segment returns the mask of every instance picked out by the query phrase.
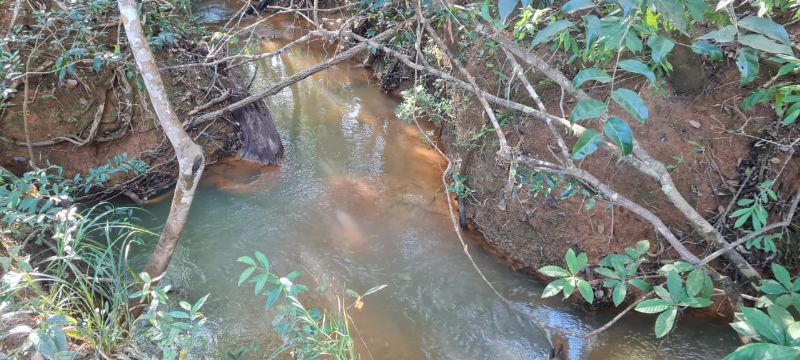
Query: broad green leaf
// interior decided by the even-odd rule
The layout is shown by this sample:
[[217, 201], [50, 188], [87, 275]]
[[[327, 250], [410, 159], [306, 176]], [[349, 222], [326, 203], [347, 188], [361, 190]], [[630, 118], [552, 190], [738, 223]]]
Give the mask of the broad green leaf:
[[573, 25], [572, 21], [564, 20], [559, 20], [550, 24], [545, 28], [540, 30], [536, 33], [532, 42], [530, 46], [534, 47], [540, 44], [548, 41], [561, 32], [567, 29]]
[[571, 14], [577, 11], [592, 8], [595, 6], [594, 2], [591, 0], [571, 0], [562, 6], [562, 11], [568, 14]]
[[776, 23], [770, 19], [765, 17], [749, 16], [743, 19], [742, 19], [737, 22], [738, 26], [746, 29], [769, 37], [779, 41], [786, 45], [791, 45], [789, 35], [785, 28], [781, 25]]
[[499, 9], [500, 21], [504, 23], [516, 7], [519, 1], [520, 0], [499, 0], [498, 7]]
[[543, 291], [541, 297], [543, 298], [550, 297], [556, 295], [561, 292], [567, 282], [565, 279], [558, 279], [548, 284]]
[[576, 269], [574, 273], [578, 273], [584, 270], [588, 264], [588, 255], [585, 253], [580, 253], [577, 257]]
[[573, 80], [573, 86], [577, 88], [587, 81], [595, 81], [603, 83], [609, 83], [612, 79], [604, 70], [596, 68], [587, 68], [582, 70], [577, 74]]
[[627, 59], [619, 62], [618, 67], [628, 72], [639, 74], [645, 76], [654, 86], [656, 82], [655, 75], [645, 64], [638, 60], [632, 59]]
[[247, 256], [242, 256], [237, 259], [238, 262], [241, 262], [248, 265], [255, 266], [255, 261], [251, 258]]
[[703, 288], [705, 279], [704, 272], [700, 269], [695, 269], [689, 273], [686, 282], [686, 289], [688, 296], [693, 297], [699, 294]]
[[565, 255], [565, 261], [567, 265], [568, 269], [571, 274], [575, 274], [580, 270], [577, 270], [578, 264], [578, 260], [576, 255], [572, 248], [568, 249]]
[[691, 297], [683, 300], [679, 305], [695, 308], [704, 308], [709, 306], [713, 304], [711, 300], [706, 298], [698, 297]]
[[646, 123], [649, 116], [649, 110], [641, 97], [635, 92], [626, 88], [620, 88], [613, 91], [611, 95], [612, 100], [622, 107], [628, 113], [641, 123]]
[[800, 345], [800, 320], [792, 323], [788, 326], [786, 331], [787, 335], [787, 339], [791, 345], [796, 346]]
[[239, 286], [251, 276], [256, 269], [255, 267], [250, 267], [246, 269], [245, 269], [240, 276], [238, 283], [238, 287]]
[[644, 255], [649, 249], [650, 248], [650, 244], [648, 240], [642, 240], [638, 242], [637, 242], [635, 246], [635, 251], [641, 255]]
[[781, 54], [792, 55], [792, 51], [791, 47], [771, 40], [765, 36], [758, 34], [749, 34], [747, 35], [739, 36], [738, 40], [740, 44], [759, 50], [776, 54]]
[[662, 299], [649, 299], [643, 301], [637, 305], [635, 309], [637, 312], [649, 314], [658, 313], [662, 312], [675, 306], [672, 303]]
[[800, 354], [800, 350], [791, 347], [766, 343], [753, 343], [739, 347], [735, 352], [734, 352], [725, 357], [724, 360], [754, 360], [752, 359], [766, 360], [770, 359], [775, 360], [788, 360], [797, 359]]
[[594, 99], [588, 99], [580, 102], [574, 107], [570, 116], [570, 122], [574, 123], [579, 122], [583, 120], [591, 119], [599, 117], [606, 113], [608, 109], [606, 105], [602, 102], [598, 100]]
[[[661, 63], [667, 54], [674, 48], [675, 44], [673, 41], [665, 37], [657, 35], [649, 36], [647, 43], [651, 50], [651, 57], [655, 63]], [[665, 1], [671, 1], [669, 0], [662, 0]]]
[[620, 282], [614, 289], [612, 295], [612, 300], [615, 306], [619, 306], [624, 300], [626, 296], [627, 292], [627, 284], [623, 282]]
[[269, 271], [269, 262], [265, 255], [262, 253], [256, 250], [255, 255], [257, 260], [262, 267], [263, 270], [268, 271]]
[[634, 53], [638, 53], [643, 50], [643, 46], [642, 41], [639, 37], [632, 28], [626, 35], [624, 40], [624, 44], [627, 49]]
[[593, 41], [597, 39], [600, 35], [601, 30], [602, 26], [600, 20], [597, 16], [593, 15], [584, 16], [584, 20], [586, 31], [586, 39], [585, 41], [587, 45], [592, 44]]
[[788, 291], [781, 284], [776, 281], [772, 280], [763, 280], [758, 288], [760, 292], [770, 295], [778, 295], [786, 293]]
[[276, 303], [280, 296], [281, 292], [281, 287], [274, 287], [269, 290], [268, 289], [266, 302], [265, 304], [266, 308], [270, 308]]
[[674, 302], [680, 302], [687, 297], [680, 275], [675, 269], [669, 271], [667, 275], [667, 287], [670, 295]]
[[595, 152], [598, 148], [602, 140], [602, 136], [603, 135], [592, 129], [587, 128], [576, 143], [572, 150], [572, 158], [575, 160], [581, 160]]
[[767, 312], [770, 317], [780, 326], [785, 329], [789, 327], [794, 321], [793, 317], [784, 307], [776, 305], [772, 305], [767, 308]]
[[791, 277], [787, 269], [779, 264], [775, 263], [772, 263], [771, 268], [775, 279], [788, 289], [792, 289], [792, 284]]
[[688, 11], [693, 20], [699, 22], [703, 22], [704, 18], [704, 13], [710, 10], [710, 8], [707, 4], [705, 0], [688, 0], [687, 4], [688, 6]]
[[202, 307], [204, 305], [210, 294], [207, 294], [201, 298], [192, 306], [191, 311], [193, 313], [197, 313]]
[[618, 280], [622, 278], [616, 273], [616, 272], [611, 269], [603, 267], [598, 267], [594, 269], [595, 272], [601, 275], [611, 279], [616, 279]]
[[657, 318], [655, 322], [655, 334], [658, 339], [668, 334], [673, 328], [677, 313], [677, 307], [671, 307], [671, 308], [661, 313]]
[[758, 74], [759, 63], [758, 62], [758, 57], [756, 53], [750, 49], [740, 49], [737, 55], [736, 64], [741, 76], [740, 85], [745, 85], [753, 81]]
[[623, 12], [623, 17], [627, 17], [630, 12], [635, 9], [638, 9], [641, 5], [641, 0], [615, 0], [616, 3], [622, 8]]
[[735, 25], [727, 25], [715, 30], [710, 32], [700, 37], [700, 39], [705, 39], [712, 40], [718, 43], [729, 43], [733, 41], [737, 33]]
[[619, 147], [623, 156], [626, 156], [632, 153], [633, 145], [633, 136], [630, 127], [621, 119], [617, 117], [610, 117], [605, 123], [603, 127], [603, 132], [610, 141]]
[[571, 274], [566, 270], [560, 267], [556, 266], [545, 266], [541, 268], [538, 271], [543, 274], [550, 277], [569, 277]]
[[628, 282], [632, 285], [643, 292], [648, 292], [653, 291], [653, 286], [646, 282], [645, 280], [641, 279], [632, 279]]
[[577, 287], [581, 295], [588, 303], [592, 304], [594, 299], [594, 292], [590, 284], [585, 280], [577, 277]]
[[742, 307], [742, 313], [746, 321], [765, 339], [777, 344], [783, 344], [785, 341], [785, 335], [783, 329], [766, 314], [759, 310], [754, 308]]
[[723, 54], [720, 49], [709, 42], [705, 40], [700, 40], [691, 45], [692, 51], [697, 54], [707, 56], [710, 60], [714, 61], [722, 59]]
[[686, 33], [687, 25], [686, 19], [684, 17], [684, 9], [680, 1], [670, 0], [653, 0], [652, 2], [655, 6], [657, 11], [660, 13], [681, 32]]

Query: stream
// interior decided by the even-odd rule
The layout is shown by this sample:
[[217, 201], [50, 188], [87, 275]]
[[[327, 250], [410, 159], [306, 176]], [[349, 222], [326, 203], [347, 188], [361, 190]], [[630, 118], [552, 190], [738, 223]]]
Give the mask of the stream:
[[[432, 148], [424, 143], [417, 129], [396, 119], [393, 111], [399, 100], [382, 92], [367, 71], [348, 63], [311, 76], [267, 100], [286, 149], [282, 165], [266, 170], [230, 159], [209, 167], [195, 198], [189, 223], [164, 281], [178, 289], [176, 296], [191, 302], [211, 293], [203, 311], [209, 320], [203, 334], [209, 342], [193, 356], [222, 358], [225, 353], [255, 341], [265, 353], [281, 345], [272, 328], [274, 313], [265, 309], [263, 296], [254, 297], [252, 285], [237, 287], [237, 279], [245, 266], [235, 259], [261, 250], [270, 259], [273, 271], [282, 274], [301, 268], [305, 274], [297, 281], [313, 287], [324, 284], [361, 293], [374, 286], [386, 284], [384, 289], [366, 298], [364, 308], [350, 310], [355, 326], [354, 336], [362, 359], [546, 359], [550, 350], [546, 327], [558, 330], [568, 343], [569, 359], [719, 359], [737, 347], [739, 341], [728, 325], [684, 314], [677, 324], [677, 330], [663, 343], [653, 337], [654, 316], [631, 314], [593, 340], [578, 337], [602, 325], [615, 315], [611, 310], [587, 313], [558, 298], [539, 299], [544, 285], [503, 265], [482, 249], [475, 234], [466, 234], [476, 264], [508, 302], [501, 300], [481, 278], [464, 253], [447, 212], [440, 176], [447, 163]], [[281, 56], [258, 62], [252, 92], [317, 63], [336, 50], [318, 45], [298, 47]], [[300, 34], [290, 17], [277, 17], [263, 24], [261, 51], [273, 51]], [[169, 202], [146, 207], [151, 215], [142, 221], [159, 230], [169, 210]], [[146, 260], [149, 249], [145, 245], [132, 260], [140, 264]], [[214, 11], [225, 13], [226, 7], [210, 7]]]

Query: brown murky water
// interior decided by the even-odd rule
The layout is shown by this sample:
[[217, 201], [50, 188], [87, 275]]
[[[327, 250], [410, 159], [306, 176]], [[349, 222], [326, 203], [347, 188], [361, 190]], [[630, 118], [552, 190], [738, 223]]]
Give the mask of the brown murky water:
[[[254, 341], [266, 349], [279, 346], [272, 329], [273, 314], [263, 308], [263, 298], [254, 297], [251, 288], [237, 288], [236, 282], [243, 267], [234, 260], [258, 250], [268, 255], [277, 273], [304, 268], [306, 283], [344, 284], [360, 293], [375, 285], [388, 284], [384, 290], [367, 298], [363, 310], [352, 312], [358, 332], [367, 347], [361, 346], [362, 359], [545, 359], [550, 348], [544, 326], [561, 330], [566, 339], [571, 359], [719, 359], [736, 347], [736, 337], [725, 324], [710, 325], [687, 316], [679, 320], [677, 331], [663, 344], [652, 337], [653, 318], [632, 314], [596, 339], [587, 341], [578, 337], [610, 320], [612, 313], [586, 314], [555, 299], [539, 299], [543, 286], [497, 262], [473, 244], [470, 248], [478, 264], [496, 288], [512, 302], [504, 302], [491, 291], [468, 262], [447, 216], [440, 178], [445, 163], [419, 136], [416, 129], [398, 122], [393, 113], [398, 100], [381, 93], [367, 71], [347, 64], [318, 74], [295, 85], [267, 100], [287, 150], [283, 165], [264, 172], [231, 160], [209, 169], [194, 204], [188, 228], [165, 280], [179, 287], [189, 302], [210, 293], [205, 312], [210, 321], [204, 335], [210, 340], [208, 348], [197, 353], [198, 358], [221, 354]], [[281, 57], [259, 63], [254, 88], [262, 88], [329, 57], [334, 49], [315, 46], [298, 48]], [[169, 204], [151, 206], [153, 224], [163, 221]], [[286, 29], [293, 20], [279, 17], [265, 29]], [[263, 42], [263, 51], [273, 50], [290, 39], [279, 38]], [[225, 14], [225, 6], [215, 8]]]

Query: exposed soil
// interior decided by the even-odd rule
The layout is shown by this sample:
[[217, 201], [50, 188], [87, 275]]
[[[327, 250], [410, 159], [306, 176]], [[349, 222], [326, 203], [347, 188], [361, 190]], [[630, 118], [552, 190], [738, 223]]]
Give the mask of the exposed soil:
[[[650, 121], [646, 124], [631, 124], [637, 139], [656, 159], [674, 167], [673, 178], [681, 194], [714, 224], [740, 187], [743, 195], [752, 192], [757, 184], [780, 175], [776, 189], [781, 199], [787, 199], [796, 191], [800, 177], [800, 161], [785, 149], [768, 142], [785, 143], [800, 133], [796, 128], [778, 128], [774, 111], [764, 106], [742, 113], [737, 106], [751, 89], [738, 88], [739, 75], [732, 63], [707, 65], [704, 93], [680, 96], [666, 83], [658, 92], [649, 88], [642, 77], [630, 78], [617, 83], [637, 90], [650, 107]], [[556, 190], [549, 196], [533, 196], [526, 185], [505, 199], [504, 190], [508, 183], [508, 165], [496, 162], [497, 140], [490, 134], [472, 142], [472, 137], [487, 126], [488, 120], [478, 102], [470, 95], [455, 90], [453, 98], [456, 109], [455, 121], [445, 124], [441, 135], [449, 156], [461, 160], [461, 176], [468, 176], [467, 185], [475, 191], [467, 203], [467, 214], [475, 229], [484, 235], [489, 249], [521, 271], [536, 274], [536, 269], [546, 264], [560, 264], [567, 248], [587, 253], [594, 262], [612, 252], [619, 252], [643, 239], [651, 240], [651, 251], [667, 259], [675, 257], [661, 241], [649, 223], [618, 206], [609, 207], [601, 200], [590, 211], [585, 209], [587, 199], [579, 195], [563, 200], [558, 199], [562, 189]], [[698, 255], [715, 250], [692, 236], [692, 229], [664, 197], [657, 184], [645, 176], [618, 163], [616, 156], [601, 151], [580, 163], [580, 167], [588, 170], [623, 195], [647, 207], [664, 220]], [[558, 149], [544, 123], [532, 118], [510, 117], [505, 132], [511, 146], [520, 145], [521, 152], [552, 160]], [[552, 114], [562, 114], [559, 107], [560, 89], [543, 81], [533, 72], [529, 76]], [[485, 65], [488, 61], [470, 50], [469, 69], [488, 89], [497, 89], [497, 78]], [[606, 86], [596, 86], [588, 91], [594, 98], [605, 99], [610, 89]], [[522, 87], [511, 90], [511, 96], [524, 103], [529, 103]], [[755, 252], [748, 257], [755, 265], [768, 259]], [[624, 117], [626, 113], [612, 103], [610, 109], [612, 114]], [[567, 95], [563, 110], [568, 114], [574, 103]], [[567, 142], [571, 148], [575, 141], [574, 137]], [[589, 127], [598, 128], [597, 123], [588, 123]], [[769, 79], [768, 74], [762, 74], [762, 81]], [[750, 135], [732, 135], [736, 132]], [[541, 54], [550, 60], [551, 55]], [[579, 70], [566, 68], [567, 72]]]

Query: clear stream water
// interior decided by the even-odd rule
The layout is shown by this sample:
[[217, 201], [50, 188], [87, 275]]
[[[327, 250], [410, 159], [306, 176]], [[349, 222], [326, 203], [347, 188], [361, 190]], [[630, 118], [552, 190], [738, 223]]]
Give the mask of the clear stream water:
[[[165, 280], [180, 289], [179, 296], [191, 302], [211, 293], [204, 311], [210, 321], [204, 333], [210, 345], [196, 357], [217, 356], [253, 341], [266, 350], [280, 345], [272, 330], [273, 313], [264, 309], [264, 298], [253, 296], [252, 287], [236, 287], [238, 276], [244, 267], [235, 260], [258, 249], [270, 258], [274, 271], [284, 274], [298, 268], [306, 271], [300, 281], [313, 286], [325, 282], [361, 292], [380, 284], [389, 286], [366, 299], [364, 309], [351, 311], [358, 332], [367, 346], [360, 346], [361, 359], [546, 359], [550, 347], [543, 324], [565, 333], [571, 359], [719, 359], [737, 346], [735, 334], [724, 324], [711, 324], [686, 314], [678, 321], [678, 330], [662, 343], [654, 339], [652, 328], [654, 318], [632, 314], [595, 339], [585, 340], [577, 337], [603, 324], [614, 315], [609, 312], [586, 313], [556, 299], [539, 299], [543, 285], [495, 261], [476, 244], [479, 239], [469, 238], [474, 259], [496, 288], [512, 302], [504, 302], [483, 282], [463, 253], [447, 213], [440, 177], [445, 164], [435, 151], [423, 143], [416, 129], [400, 123], [393, 113], [398, 100], [382, 93], [366, 71], [351, 65], [342, 65], [302, 81], [267, 100], [287, 151], [282, 166], [265, 171], [232, 160], [210, 167], [195, 199], [189, 223]], [[259, 64], [254, 88], [263, 88], [330, 55], [335, 49], [305, 46]], [[288, 18], [278, 18], [264, 25], [264, 32], [276, 37], [261, 44], [264, 51], [274, 50], [298, 35]], [[156, 228], [164, 222], [169, 204], [165, 202], [148, 208], [153, 217], [145, 221]], [[148, 250], [143, 248], [134, 261], [144, 262]]]

